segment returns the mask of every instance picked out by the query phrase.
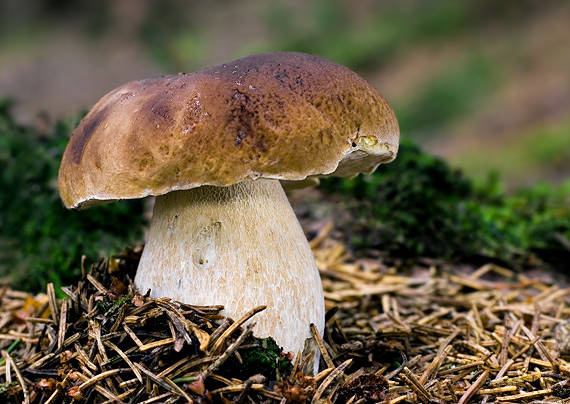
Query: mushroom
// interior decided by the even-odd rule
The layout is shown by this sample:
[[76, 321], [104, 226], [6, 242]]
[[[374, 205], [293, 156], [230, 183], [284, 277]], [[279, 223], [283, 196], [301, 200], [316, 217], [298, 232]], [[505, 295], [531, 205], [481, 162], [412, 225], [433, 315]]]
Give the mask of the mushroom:
[[264, 304], [268, 309], [255, 317], [254, 334], [259, 337], [272, 336], [285, 351], [300, 352], [311, 337], [311, 322], [322, 334], [324, 327], [324, 298], [318, 270], [306, 238], [279, 181], [309, 183], [322, 176], [350, 176], [374, 171], [378, 165], [394, 159], [398, 148], [399, 130], [395, 116], [388, 104], [365, 80], [347, 68], [319, 57], [298, 53], [279, 52], [255, 55], [193, 73], [172, 75], [130, 82], [108, 93], [89, 112], [74, 131], [63, 157], [59, 173], [59, 192], [67, 208], [81, 208], [115, 200], [156, 196], [152, 221], [135, 279], [136, 288], [155, 297], [169, 297], [189, 304], [202, 305], [223, 304], [228, 317], [238, 318], [254, 307]]

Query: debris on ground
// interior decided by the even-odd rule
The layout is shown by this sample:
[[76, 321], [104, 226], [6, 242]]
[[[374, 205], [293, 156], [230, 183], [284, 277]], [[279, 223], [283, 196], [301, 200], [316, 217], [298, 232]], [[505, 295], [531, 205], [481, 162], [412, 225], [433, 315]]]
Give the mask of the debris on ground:
[[261, 305], [234, 321], [223, 316], [221, 306], [193, 306], [165, 299], [156, 299], [136, 293], [132, 281], [142, 249], [138, 248], [95, 264], [88, 270], [82, 267], [83, 277], [75, 286], [62, 288], [67, 297], [58, 300], [53, 285], [48, 285], [46, 293], [34, 296], [5, 287], [0, 290], [0, 401], [8, 403], [176, 403], [233, 403], [376, 403], [570, 403], [570, 288], [543, 279], [528, 276], [493, 264], [458, 270], [449, 265], [425, 259], [408, 268], [380, 256], [353, 259], [343, 244], [330, 237], [331, 226], [324, 226], [311, 242], [323, 282], [327, 309], [325, 335], [317, 341], [322, 352], [319, 374], [304, 375], [303, 357], [281, 352], [272, 339], [257, 339], [250, 330]]

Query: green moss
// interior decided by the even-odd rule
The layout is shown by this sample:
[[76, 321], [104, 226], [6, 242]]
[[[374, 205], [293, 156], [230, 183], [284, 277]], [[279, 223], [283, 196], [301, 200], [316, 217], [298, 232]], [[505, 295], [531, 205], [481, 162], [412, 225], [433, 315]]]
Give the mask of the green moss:
[[255, 338], [255, 343], [259, 346], [257, 347], [246, 351], [242, 356], [244, 369], [243, 368], [244, 373], [253, 375], [259, 373], [275, 381], [276, 373], [277, 371], [281, 375], [287, 374], [291, 367], [291, 363], [286, 357], [281, 354], [282, 350], [271, 337], [267, 338]]
[[322, 182], [325, 189], [345, 194], [356, 218], [355, 224], [347, 229], [352, 233], [352, 242], [361, 241], [355, 248], [364, 247], [380, 248], [402, 256], [411, 256], [421, 254], [445, 257], [455, 256], [466, 245], [476, 249], [477, 241], [474, 237], [474, 229], [468, 228], [475, 225], [476, 221], [469, 217], [472, 213], [465, 207], [465, 200], [473, 194], [472, 184], [458, 172], [450, 168], [444, 161], [422, 152], [420, 148], [409, 140], [404, 139], [401, 143], [399, 154], [394, 163], [380, 167], [373, 176], [360, 176], [352, 180], [336, 179], [326, 179]]
[[408, 139], [403, 139], [397, 159], [393, 163], [380, 167], [372, 176], [360, 176], [352, 180], [330, 178], [322, 181], [323, 190], [344, 193], [348, 205], [356, 220], [345, 227], [352, 246], [356, 248], [376, 248], [401, 257], [415, 257], [419, 255], [449, 259], [474, 258], [482, 255], [500, 260], [507, 261], [514, 266], [521, 264], [533, 253], [554, 266], [563, 268], [563, 262], [570, 260], [570, 182], [558, 187], [546, 185], [540, 185], [520, 190], [510, 195], [504, 193], [496, 176], [490, 176], [484, 183], [476, 184], [451, 167], [444, 161], [426, 153]]
[[10, 395], [11, 393], [9, 392], [17, 391], [17, 390], [20, 386], [18, 382], [13, 382], [9, 383], [8, 382], [0, 384], [0, 394], [5, 394]]
[[18, 125], [9, 114], [9, 102], [0, 102], [0, 190], [0, 275], [8, 278], [14, 287], [30, 291], [39, 291], [45, 289], [45, 284], [50, 281], [58, 285], [71, 282], [78, 276], [81, 258], [84, 254], [91, 260], [119, 251], [127, 245], [135, 243], [141, 239], [143, 220], [143, 204], [141, 200], [111, 204], [83, 211], [70, 211], [64, 208], [57, 191], [57, 177], [60, 160], [70, 134], [78, 119], [57, 123], [49, 133], [39, 133], [32, 128]]
[[291, 362], [286, 356], [282, 354], [282, 350], [271, 337], [265, 338], [259, 338], [251, 337], [245, 345], [249, 348], [240, 349], [241, 362], [233, 356], [229, 358], [221, 372], [225, 375], [236, 377], [236, 376], [244, 380], [256, 374], [262, 374], [270, 380], [276, 380], [277, 374], [281, 375], [288, 374], [291, 369]]
[[106, 319], [112, 323], [116, 320], [116, 318], [124, 304], [130, 301], [131, 297], [127, 294], [116, 299], [112, 299], [106, 296], [101, 300], [96, 303], [100, 311]]

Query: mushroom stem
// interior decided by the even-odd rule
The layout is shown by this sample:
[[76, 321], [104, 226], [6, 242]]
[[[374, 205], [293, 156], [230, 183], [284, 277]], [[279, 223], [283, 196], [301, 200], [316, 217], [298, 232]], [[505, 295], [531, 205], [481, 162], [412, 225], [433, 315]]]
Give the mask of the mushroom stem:
[[278, 180], [258, 179], [244, 181], [228, 187], [203, 186], [189, 190], [173, 192], [157, 197], [150, 229], [134, 283], [143, 294], [150, 288], [152, 297], [169, 297], [189, 304], [202, 305], [224, 305], [226, 315], [236, 319], [254, 307], [266, 304], [267, 309], [255, 317], [254, 335], [261, 338], [272, 336], [285, 351], [302, 352], [307, 339], [311, 338], [310, 323], [314, 323], [321, 334], [324, 328], [324, 302], [321, 282], [314, 258], [305, 236]]

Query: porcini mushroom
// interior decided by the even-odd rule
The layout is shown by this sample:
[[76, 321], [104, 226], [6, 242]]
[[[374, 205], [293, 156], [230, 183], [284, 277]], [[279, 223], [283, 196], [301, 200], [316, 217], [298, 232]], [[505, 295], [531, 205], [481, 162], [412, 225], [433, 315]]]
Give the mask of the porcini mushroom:
[[256, 317], [255, 336], [272, 336], [285, 351], [300, 352], [311, 335], [309, 325], [313, 322], [321, 333], [324, 327], [324, 300], [318, 270], [307, 241], [279, 181], [306, 181], [323, 176], [353, 176], [361, 172], [370, 173], [380, 164], [393, 160], [398, 150], [399, 131], [396, 119], [387, 102], [361, 77], [347, 68], [316, 56], [284, 52], [255, 55], [193, 73], [159, 77], [127, 83], [104, 96], [91, 110], [75, 130], [65, 151], [59, 173], [59, 192], [67, 208], [79, 208], [114, 200], [157, 196], [152, 221], [135, 280], [136, 285], [143, 294], [149, 289], [152, 297], [168, 297], [196, 305], [223, 304], [227, 315], [236, 318], [259, 304], [268, 308]]

